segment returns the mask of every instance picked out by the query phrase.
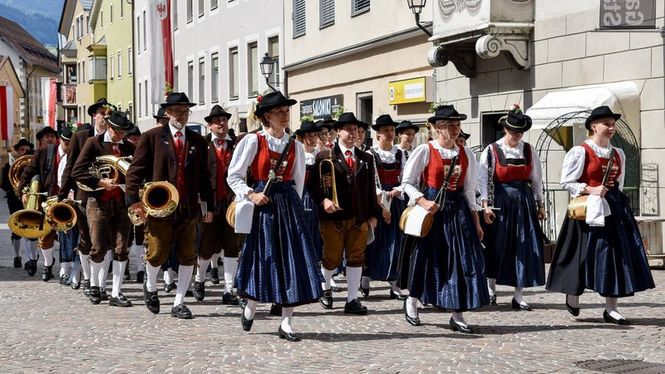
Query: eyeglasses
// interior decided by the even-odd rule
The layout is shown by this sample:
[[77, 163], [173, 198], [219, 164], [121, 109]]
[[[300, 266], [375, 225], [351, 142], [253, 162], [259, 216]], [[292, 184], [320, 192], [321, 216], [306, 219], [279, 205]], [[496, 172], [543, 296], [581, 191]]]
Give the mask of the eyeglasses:
[[178, 116], [186, 114], [190, 114], [193, 112], [189, 109], [181, 110], [176, 110], [172, 109], [172, 110], [167, 111], [170, 112], [177, 116]]

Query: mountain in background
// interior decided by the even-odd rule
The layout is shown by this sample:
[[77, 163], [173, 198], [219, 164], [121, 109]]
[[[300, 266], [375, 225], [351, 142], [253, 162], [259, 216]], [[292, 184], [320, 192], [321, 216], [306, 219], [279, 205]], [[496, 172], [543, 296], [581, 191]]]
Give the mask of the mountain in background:
[[64, 0], [0, 0], [0, 16], [4, 17], [18, 23], [39, 41], [46, 45], [57, 45], [57, 36], [59, 21]]

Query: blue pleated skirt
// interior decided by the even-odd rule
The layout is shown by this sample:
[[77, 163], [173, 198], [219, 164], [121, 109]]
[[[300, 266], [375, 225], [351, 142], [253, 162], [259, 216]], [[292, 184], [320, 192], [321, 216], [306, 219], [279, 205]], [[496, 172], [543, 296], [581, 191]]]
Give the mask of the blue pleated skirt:
[[545, 276], [543, 252], [543, 238], [541, 229], [538, 222], [536, 205], [531, 187], [525, 182], [512, 182], [508, 183], [495, 183], [495, 206], [501, 210], [495, 211], [496, 218], [490, 229], [492, 231], [491, 240], [485, 241], [486, 251], [486, 277], [495, 278], [497, 284], [523, 288], [541, 286], [545, 284]]
[[[458, 311], [472, 310], [489, 304], [489, 297], [484, 269], [484, 263], [481, 244], [474, 226], [472, 215], [462, 192], [448, 192], [443, 210], [436, 213], [432, 229], [426, 237], [417, 240], [411, 255], [409, 266], [409, 294], [424, 303], [429, 303], [441, 308]], [[433, 201], [438, 190], [428, 188], [425, 193], [425, 198]]]
[[302, 200], [304, 208], [304, 218], [307, 229], [311, 234], [316, 256], [316, 260], [320, 262], [322, 255], [322, 239], [319, 227], [318, 207], [311, 197], [306, 187], [303, 192]]
[[546, 288], [551, 291], [559, 292], [571, 295], [581, 295], [585, 289], [590, 289], [606, 297], [619, 297], [632, 296], [634, 293], [655, 287], [640, 233], [627, 197], [617, 188], [611, 188], [605, 196], [612, 214], [605, 218], [605, 227], [591, 227], [582, 221], [565, 218], [557, 241], [557, 245], [550, 268]]
[[399, 264], [400, 246], [403, 234], [399, 227], [399, 219], [406, 206], [406, 201], [397, 198], [393, 198], [390, 205], [391, 219], [389, 225], [385, 222], [382, 216], [377, 217], [377, 226], [374, 233], [375, 239], [372, 243], [368, 245], [365, 252], [366, 270], [365, 274], [375, 280], [391, 281], [397, 280], [399, 271]]
[[[285, 306], [295, 306], [318, 301], [322, 294], [321, 284], [323, 280], [310, 230], [305, 219], [305, 214], [302, 201], [295, 190], [292, 183], [276, 183], [269, 192], [270, 203], [255, 207], [251, 232], [247, 235], [241, 251], [236, 279], [238, 292], [241, 297], [266, 303], [273, 303]], [[261, 192], [266, 182], [260, 182], [253, 190]]]

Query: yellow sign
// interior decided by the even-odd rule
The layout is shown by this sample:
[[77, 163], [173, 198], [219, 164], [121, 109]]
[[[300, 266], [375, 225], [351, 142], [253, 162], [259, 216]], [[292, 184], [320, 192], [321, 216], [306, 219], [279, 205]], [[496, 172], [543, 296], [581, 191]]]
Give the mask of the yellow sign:
[[390, 89], [389, 102], [390, 105], [425, 102], [427, 101], [427, 87], [426, 77], [420, 77], [411, 79], [389, 82], [389, 91]]

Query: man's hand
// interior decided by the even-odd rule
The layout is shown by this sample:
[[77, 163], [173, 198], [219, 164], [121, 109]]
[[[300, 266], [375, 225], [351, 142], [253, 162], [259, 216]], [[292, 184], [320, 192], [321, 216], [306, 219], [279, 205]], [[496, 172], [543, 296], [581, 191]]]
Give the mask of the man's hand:
[[208, 212], [204, 215], [203, 219], [203, 223], [211, 223], [213, 219], [213, 214], [212, 212]]
[[28, 195], [26, 194], [22, 194], [21, 199], [23, 206], [25, 207], [27, 203], [28, 199]]
[[377, 224], [377, 220], [376, 217], [371, 217], [370, 219], [369, 217], [368, 223], [371, 227], [372, 229], [376, 229]]
[[131, 211], [136, 214], [140, 217], [142, 221], [146, 222], [146, 215], [141, 202], [135, 202], [137, 203], [133, 203], [130, 207]]
[[118, 187], [118, 185], [114, 183], [112, 179], [107, 178], [103, 178], [98, 181], [98, 186], [103, 188], [107, 190], [111, 190], [117, 187]]
[[327, 213], [333, 213], [341, 209], [336, 205], [335, 205], [333, 201], [327, 198], [325, 200], [324, 198], [323, 205], [324, 211]]

